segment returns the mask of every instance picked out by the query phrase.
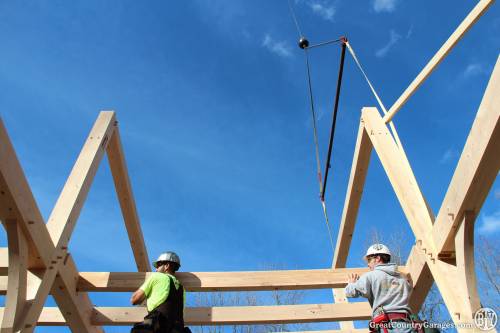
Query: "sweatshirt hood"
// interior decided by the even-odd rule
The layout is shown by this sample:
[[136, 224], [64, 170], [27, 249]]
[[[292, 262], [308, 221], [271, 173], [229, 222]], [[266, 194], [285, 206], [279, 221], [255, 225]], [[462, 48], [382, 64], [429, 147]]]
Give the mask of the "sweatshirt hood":
[[374, 270], [378, 270], [383, 271], [388, 274], [394, 276], [400, 276], [400, 272], [398, 271], [397, 270], [397, 265], [393, 263], [387, 263], [385, 264], [380, 264], [376, 266], [375, 266]]

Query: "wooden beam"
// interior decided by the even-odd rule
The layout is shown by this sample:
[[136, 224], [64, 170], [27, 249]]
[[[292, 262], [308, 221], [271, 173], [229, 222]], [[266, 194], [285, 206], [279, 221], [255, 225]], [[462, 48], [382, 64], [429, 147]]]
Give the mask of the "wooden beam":
[[460, 225], [459, 229], [455, 238], [456, 256], [456, 260], [457, 274], [460, 290], [465, 290], [464, 294], [468, 296], [468, 304], [469, 308], [467, 312], [469, 316], [468, 320], [473, 320], [475, 312], [481, 308], [480, 298], [477, 289], [477, 285], [475, 269], [474, 248], [474, 226], [476, 218], [476, 213], [473, 211], [466, 211], [464, 215], [464, 220]]
[[[326, 322], [342, 320], [365, 320], [371, 318], [371, 308], [367, 302], [358, 302], [347, 304], [314, 304], [298, 305], [276, 306], [246, 306], [216, 307], [207, 307], [185, 308], [185, 319], [186, 325], [236, 325], [259, 324], [277, 324], [296, 323], [319, 322]], [[124, 308], [96, 307], [92, 319], [95, 324], [102, 325], [127, 325], [142, 320], [146, 312], [145, 308]]]
[[27, 305], [27, 283], [28, 245], [24, 234], [16, 220], [6, 219], [3, 223], [7, 232], [9, 255], [9, 272], [5, 304], [6, 308], [2, 316], [1, 329], [2, 332], [16, 332], [20, 330], [20, 323], [23, 318], [22, 316], [26, 309]]
[[494, 2], [494, 0], [481, 0], [467, 16], [437, 52], [413, 81], [406, 89], [389, 110], [382, 120], [386, 123], [390, 122], [394, 116], [427, 78], [449, 53], [457, 43], [464, 35]]
[[[31, 261], [30, 260], [29, 267], [45, 268], [45, 263], [50, 260], [47, 250], [49, 246], [44, 244], [48, 235], [45, 227], [45, 223], [41, 215], [37, 215], [31, 210], [36, 204], [32, 193], [9, 138], [5, 127], [0, 117], [0, 216], [0, 220], [5, 221], [9, 219], [16, 220], [23, 225], [27, 239]], [[8, 258], [5, 251], [2, 255], [2, 267], [6, 262], [8, 268]]]
[[434, 278], [433, 278], [425, 257], [417, 247], [413, 246], [407, 261], [406, 266], [412, 282], [413, 290], [410, 297], [409, 304], [413, 313], [418, 313], [428, 294], [434, 282]]
[[499, 57], [488, 84], [462, 153], [433, 227], [433, 237], [438, 253], [445, 257], [454, 252], [454, 239], [460, 223], [464, 218], [465, 211], [470, 211], [478, 214], [500, 170], [500, 57]]
[[[25, 233], [29, 247], [30, 260], [29, 269], [45, 268], [51, 266], [51, 255], [54, 250], [54, 246], [25, 176], [18, 160], [3, 123], [0, 118], [0, 220], [14, 219], [18, 221]], [[60, 271], [60, 276], [64, 283], [64, 298], [54, 296], [57, 303], [69, 302], [72, 306], [67, 308], [63, 307], [64, 313], [72, 313], [75, 318], [68, 317], [70, 328], [75, 331], [85, 330], [89, 332], [100, 332], [99, 328], [91, 326], [90, 322], [84, 313], [91, 311], [91, 304], [86, 294], [81, 293], [78, 298], [66, 291], [72, 282], [68, 279], [68, 275], [75, 275], [69, 269]], [[70, 257], [66, 263], [73, 263]]]
[[[371, 316], [371, 308], [367, 302], [357, 302], [346, 305], [328, 304], [317, 304], [274, 306], [250, 306], [218, 307], [202, 307], [186, 308], [184, 318], [187, 325], [234, 325], [257, 324], [278, 324], [308, 322], [326, 322], [342, 320], [368, 320]], [[147, 312], [145, 307], [95, 307], [92, 316], [93, 325], [119, 326], [128, 325], [141, 321]], [[52, 307], [44, 307], [37, 325], [42, 326], [64, 326], [66, 323], [59, 309]], [[3, 315], [4, 308], [0, 308], [0, 315]]]
[[[7, 294], [8, 282], [8, 277], [6, 276], [0, 276], [0, 295], [3, 296]], [[28, 287], [34, 288], [29, 284], [33, 285], [40, 279], [35, 275], [28, 271]], [[28, 293], [28, 299], [32, 299], [36, 296], [35, 295]], [[27, 291], [33, 293], [33, 290], [29, 290]]]
[[137, 267], [139, 272], [146, 272], [151, 271], [147, 250], [145, 244], [136, 206], [131, 184], [129, 177], [118, 128], [117, 126], [113, 135], [107, 148], [107, 152], [111, 171], [113, 176], [115, 186], [125, 224]]
[[[235, 291], [258, 291], [281, 290], [301, 290], [335, 288], [342, 288], [346, 286], [346, 276], [351, 273], [363, 274], [368, 272], [368, 268], [346, 268], [342, 269], [296, 270], [245, 272], [179, 272], [175, 274], [182, 283], [186, 290], [190, 292]], [[80, 272], [79, 277], [70, 290], [80, 292], [131, 292], [137, 290], [140, 286], [151, 273], [137, 272]], [[5, 294], [7, 286], [7, 277], [0, 277], [0, 295]], [[399, 265], [398, 270], [404, 274], [408, 271], [407, 267]]]
[[6, 247], [0, 247], [0, 276], [7, 276], [8, 274], [8, 248]]
[[47, 222], [47, 228], [55, 245], [59, 251], [62, 247], [66, 247], [86, 198], [92, 182], [110, 139], [116, 127], [115, 116], [114, 112], [110, 111], [102, 111], [99, 115], [78, 157], [68, 178]]
[[[368, 272], [367, 268], [339, 269], [297, 270], [242, 272], [181, 272], [175, 273], [187, 291], [250, 291], [283, 290], [338, 288], [346, 286], [346, 278], [349, 273], [362, 274]], [[150, 273], [120, 272], [81, 272], [78, 287], [78, 291], [107, 292], [124, 292], [135, 291], [145, 280]], [[399, 267], [404, 271], [405, 267]]]
[[[38, 326], [68, 326], [66, 321], [59, 308], [55, 307], [44, 307], [41, 312], [40, 316], [36, 324]], [[0, 316], [2, 316], [5, 311], [5, 307], [0, 307]]]
[[[47, 228], [55, 247], [50, 257], [50, 263], [47, 270], [45, 271], [39, 288], [36, 294], [35, 300], [31, 305], [26, 315], [26, 325], [34, 325], [42, 309], [46, 299], [53, 285], [60, 268], [66, 258], [67, 246], [79, 215], [84, 203], [100, 162], [105, 152], [106, 147], [115, 127], [115, 117], [114, 112], [104, 112], [100, 113], [83, 147], [60, 195], [47, 222]], [[61, 300], [67, 303], [65, 299]]]
[[362, 113], [362, 118], [364, 121], [365, 127], [380, 160], [393, 187], [400, 204], [418, 241], [426, 241], [425, 245], [429, 253], [434, 253], [432, 242], [429, 242], [431, 228], [433, 222], [429, 214], [426, 203], [408, 161], [401, 152], [394, 141], [376, 108], [364, 107]]
[[8, 283], [8, 277], [6, 276], [0, 276], [0, 295], [4, 296], [5, 295], [6, 295]]
[[369, 164], [372, 147], [370, 139], [365, 130], [363, 121], [361, 119], [357, 138], [348, 187], [344, 205], [340, 227], [336, 245], [332, 268], [340, 268], [345, 267], [354, 230], [356, 220], [362, 195]]
[[[332, 290], [335, 304], [345, 304], [349, 303], [345, 293], [345, 288], [334, 288]], [[354, 329], [354, 325], [353, 321], [340, 321], [339, 324], [342, 331], [345, 331]]]
[[[468, 330], [457, 326], [472, 322], [473, 314], [471, 309], [475, 308], [472, 303], [474, 295], [470, 294], [470, 279], [463, 278], [464, 272], [470, 272], [470, 268], [462, 269], [457, 264], [443, 261], [436, 258], [436, 251], [432, 237], [432, 217], [424, 198], [419, 189], [408, 162], [398, 149], [395, 142], [389, 135], [387, 127], [375, 108], [363, 108], [363, 115], [365, 125], [377, 153], [387, 174], [417, 239], [417, 247], [420, 255], [424, 256], [427, 264], [453, 320], [459, 332]], [[467, 280], [467, 286], [462, 282]], [[419, 271], [425, 272], [425, 268]]]

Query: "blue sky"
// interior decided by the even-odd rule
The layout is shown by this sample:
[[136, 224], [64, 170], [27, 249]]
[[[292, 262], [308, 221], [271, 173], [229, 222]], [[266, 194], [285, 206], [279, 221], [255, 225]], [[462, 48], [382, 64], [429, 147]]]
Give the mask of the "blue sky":
[[[303, 51], [297, 47], [298, 35], [285, 1], [212, 1], [157, 1], [6, 1], [0, 3], [0, 112], [45, 219], [49, 215], [85, 139], [100, 110], [116, 110], [133, 188], [150, 258], [165, 250], [175, 250], [182, 256], [184, 271], [257, 270], [272, 264], [288, 268], [329, 268], [333, 256], [318, 196], [313, 141]], [[362, 2], [303, 0], [293, 2], [303, 34], [313, 43], [346, 35], [386, 106], [391, 105], [468, 13], [476, 2], [379, 0]], [[434, 212], [438, 212], [500, 49], [500, 18], [498, 6], [494, 4], [394, 119], [417, 179]], [[106, 159], [102, 163], [69, 245], [80, 271], [131, 271], [135, 268]], [[361, 107], [377, 105], [351, 56], [347, 54], [327, 200], [335, 240], [351, 165]], [[348, 265], [359, 266], [374, 227], [408, 235], [402, 246], [408, 252], [414, 239], [378, 158], [373, 154]], [[325, 160], [339, 57], [338, 45], [310, 50], [322, 164]], [[500, 232], [500, 183], [495, 182], [476, 224], [476, 232], [494, 240]], [[329, 290], [308, 297], [311, 301], [330, 302], [331, 294]]]

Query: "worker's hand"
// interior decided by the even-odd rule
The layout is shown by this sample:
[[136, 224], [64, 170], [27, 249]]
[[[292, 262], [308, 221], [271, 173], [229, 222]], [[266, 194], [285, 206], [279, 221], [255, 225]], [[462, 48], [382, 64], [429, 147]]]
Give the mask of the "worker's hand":
[[350, 283], [355, 283], [358, 279], [359, 281], [359, 275], [355, 273], [351, 273], [353, 274], [348, 274], [348, 278], [347, 282]]
[[143, 290], [139, 289], [138, 290], [134, 292], [130, 300], [131, 304], [134, 305], [138, 305], [142, 303], [146, 300], [146, 296]]

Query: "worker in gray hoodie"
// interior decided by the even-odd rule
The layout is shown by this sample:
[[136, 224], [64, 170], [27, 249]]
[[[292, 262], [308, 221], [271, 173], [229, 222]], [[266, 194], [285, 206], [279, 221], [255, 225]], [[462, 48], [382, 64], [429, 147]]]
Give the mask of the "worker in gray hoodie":
[[360, 277], [357, 273], [348, 275], [348, 284], [345, 289], [346, 296], [351, 298], [356, 297], [363, 297], [367, 298], [373, 310], [373, 318], [369, 325], [371, 331], [376, 332], [382, 329], [385, 333], [392, 332], [412, 332], [411, 322], [410, 318], [411, 310], [409, 306], [409, 299], [412, 289], [412, 287], [406, 276], [397, 271], [397, 265], [390, 263], [391, 253], [387, 246], [380, 244], [374, 244], [368, 248], [365, 258], [370, 271]]

